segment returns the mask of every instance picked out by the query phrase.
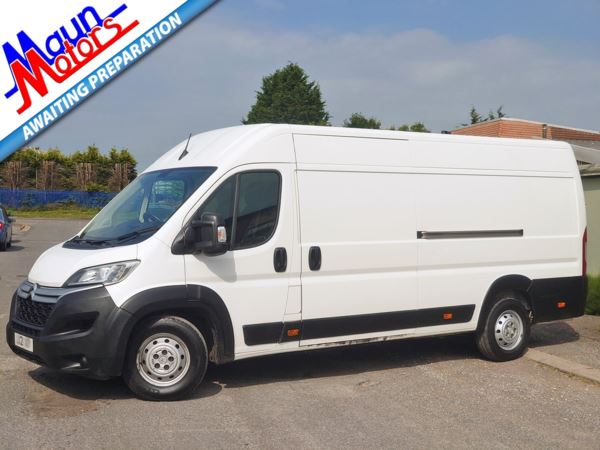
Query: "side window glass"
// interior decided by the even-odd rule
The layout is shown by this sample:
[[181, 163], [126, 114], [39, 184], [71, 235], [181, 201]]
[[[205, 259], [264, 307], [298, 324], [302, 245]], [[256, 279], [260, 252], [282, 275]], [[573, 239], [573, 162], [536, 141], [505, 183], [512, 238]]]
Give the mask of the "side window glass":
[[236, 184], [236, 177], [234, 176], [225, 181], [220, 187], [219, 186], [201, 207], [196, 214], [196, 218], [199, 219], [203, 213], [216, 213], [222, 215], [225, 221], [228, 242], [230, 242], [232, 230], [234, 197]]
[[275, 172], [248, 172], [239, 175], [239, 197], [237, 208], [237, 217], [233, 249], [257, 246], [267, 241], [274, 233], [277, 222], [279, 206], [280, 188], [280, 175]]

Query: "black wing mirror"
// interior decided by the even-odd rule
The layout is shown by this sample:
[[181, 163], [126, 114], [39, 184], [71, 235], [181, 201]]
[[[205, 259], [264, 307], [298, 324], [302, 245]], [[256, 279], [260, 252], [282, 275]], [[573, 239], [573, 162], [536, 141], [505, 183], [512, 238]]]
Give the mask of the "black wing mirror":
[[173, 254], [186, 254], [203, 252], [209, 256], [214, 256], [222, 254], [226, 252], [228, 248], [227, 239], [227, 234], [224, 221], [221, 215], [213, 213], [203, 213], [200, 219], [195, 219], [183, 230], [175, 241], [172, 247]]

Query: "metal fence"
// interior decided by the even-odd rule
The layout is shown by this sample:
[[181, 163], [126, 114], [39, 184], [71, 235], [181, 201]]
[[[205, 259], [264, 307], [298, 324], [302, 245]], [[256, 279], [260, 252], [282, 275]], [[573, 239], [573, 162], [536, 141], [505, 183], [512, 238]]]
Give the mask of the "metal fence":
[[115, 193], [95, 192], [67, 191], [51, 191], [39, 190], [19, 189], [15, 190], [0, 188], [0, 204], [7, 207], [16, 208], [32, 208], [49, 205], [58, 206], [75, 204], [80, 206], [98, 208], [105, 206], [116, 194]]

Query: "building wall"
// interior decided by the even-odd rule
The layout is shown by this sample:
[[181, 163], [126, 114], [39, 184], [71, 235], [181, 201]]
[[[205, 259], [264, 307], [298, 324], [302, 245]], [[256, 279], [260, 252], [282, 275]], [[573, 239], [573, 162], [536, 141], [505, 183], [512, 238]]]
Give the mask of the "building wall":
[[594, 132], [589, 132], [581, 130], [575, 130], [567, 128], [552, 126], [548, 126], [548, 130], [547, 137], [554, 140], [573, 140], [596, 141], [600, 141], [600, 133]]
[[543, 138], [555, 140], [576, 140], [598, 142], [600, 141], [600, 133], [565, 127], [561, 127], [553, 125], [546, 125], [540, 122], [525, 121], [517, 119], [501, 118], [476, 124], [453, 130], [450, 134], [496, 137], [518, 138], [529, 139], [541, 139]]
[[582, 177], [585, 196], [588, 230], [588, 242], [587, 249], [588, 273], [593, 274], [600, 274], [600, 175], [593, 177]]
[[500, 123], [500, 137], [505, 137], [525, 139], [539, 138], [543, 138], [543, 129], [542, 124], [525, 122], [510, 120], [502, 120]]
[[496, 137], [500, 136], [500, 121], [491, 121], [487, 122], [480, 123], [463, 128], [457, 129], [451, 132], [451, 134], [464, 135], [484, 136], [491, 137]]

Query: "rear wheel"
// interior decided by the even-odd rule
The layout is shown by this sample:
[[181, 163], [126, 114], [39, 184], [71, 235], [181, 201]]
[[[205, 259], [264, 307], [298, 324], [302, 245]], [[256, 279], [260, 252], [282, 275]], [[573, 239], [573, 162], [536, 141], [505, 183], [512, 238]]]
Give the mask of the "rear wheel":
[[191, 322], [178, 317], [168, 316], [148, 320], [140, 326], [131, 339], [126, 358], [123, 376], [124, 380], [128, 386], [138, 397], [149, 400], [174, 400], [189, 396], [198, 386], [202, 381], [206, 371], [208, 357], [206, 343], [201, 333]]
[[477, 345], [481, 353], [487, 358], [494, 361], [506, 361], [518, 358], [522, 355], [527, 347], [530, 331], [530, 324], [524, 303], [517, 295], [511, 294], [499, 295], [495, 304], [488, 313], [483, 328], [477, 332]]
[[4, 251], [6, 250], [8, 245], [7, 242], [8, 237], [6, 236], [3, 242], [0, 243], [0, 251]]

